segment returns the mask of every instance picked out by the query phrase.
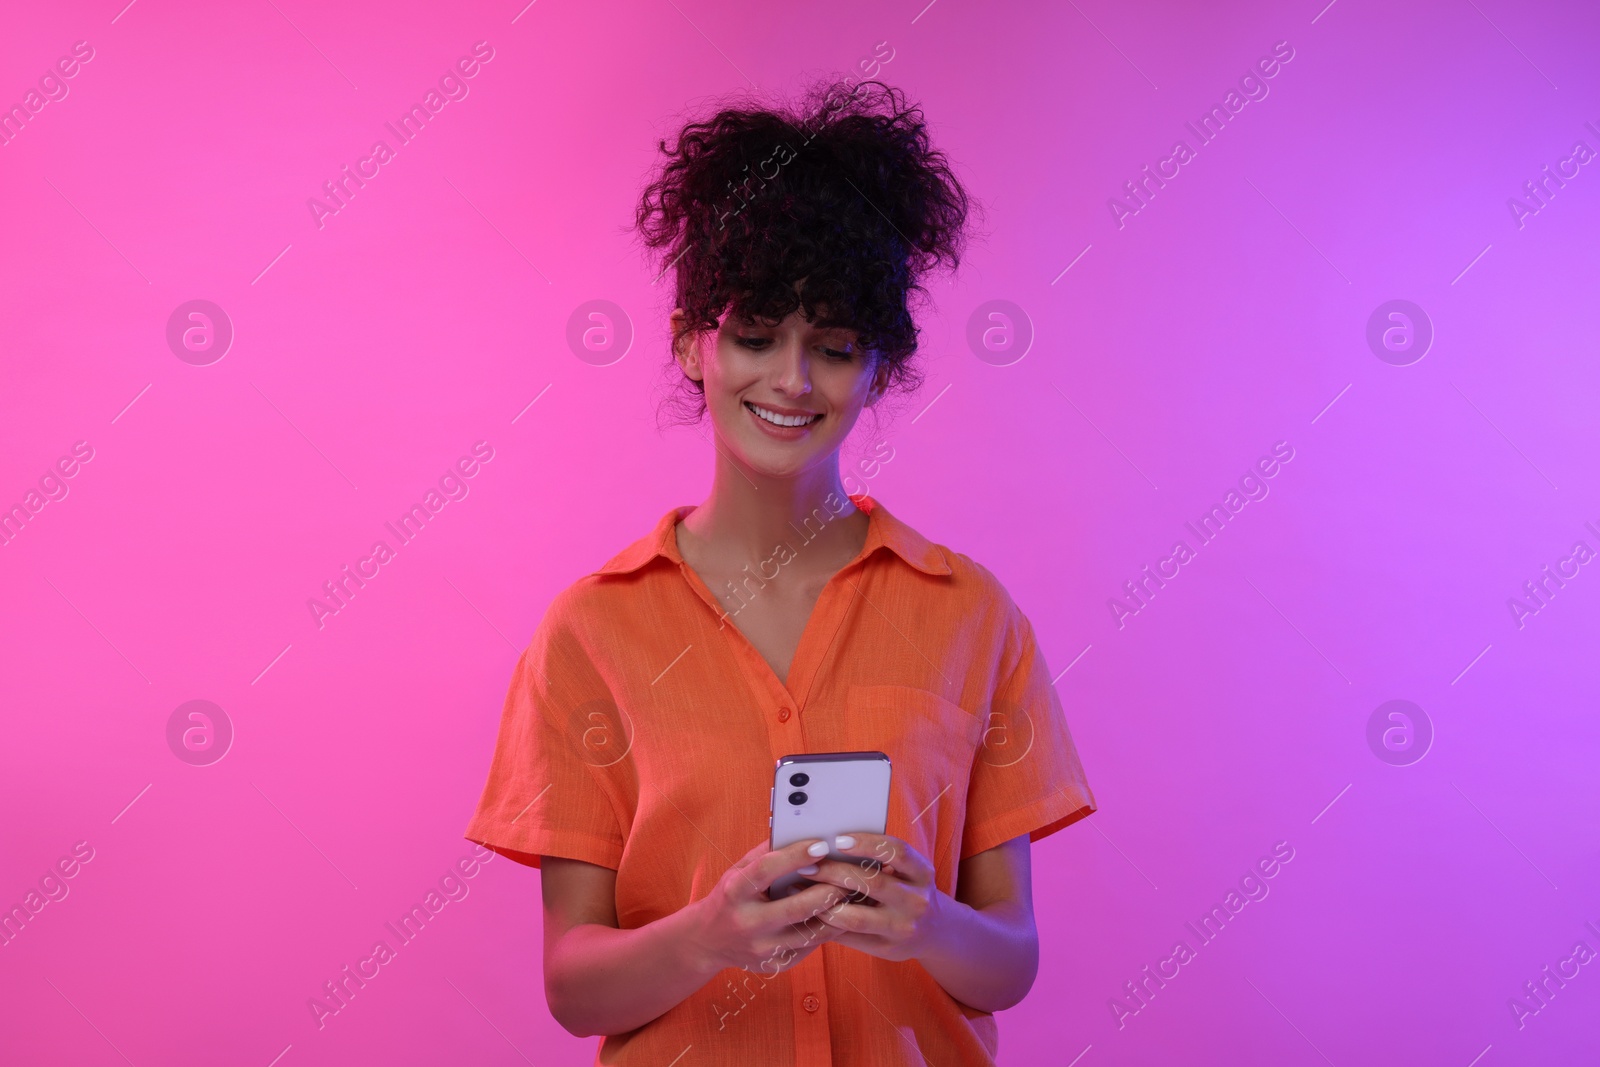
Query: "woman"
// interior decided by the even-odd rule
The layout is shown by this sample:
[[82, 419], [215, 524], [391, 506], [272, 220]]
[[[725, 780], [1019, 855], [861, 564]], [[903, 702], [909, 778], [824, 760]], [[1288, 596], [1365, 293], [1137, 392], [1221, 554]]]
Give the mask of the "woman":
[[[900, 92], [870, 81], [813, 93], [795, 113], [733, 108], [684, 128], [636, 212], [646, 242], [676, 274], [673, 355], [697, 413], [709, 414], [715, 437], [714, 482], [704, 504], [667, 511], [652, 532], [556, 597], [513, 673], [488, 782], [466, 836], [543, 872], [545, 986], [551, 1014], [574, 1035], [603, 1035], [599, 1064], [993, 1064], [999, 1040], [992, 1012], [1015, 1005], [1031, 987], [1039, 957], [1031, 903], [1029, 844], [1095, 810], [1032, 627], [991, 573], [963, 555], [928, 541], [867, 495], [846, 493], [839, 452], [861, 412], [891, 391], [915, 386], [916, 331], [907, 303], [929, 268], [959, 262], [969, 199]], [[893, 776], [886, 833], [842, 835], [835, 848], [869, 866], [826, 859], [827, 841], [769, 850], [767, 820], [774, 761], [786, 754], [873, 750], [890, 756]], [[773, 901], [765, 889], [791, 872], [809, 877], [804, 891]]]

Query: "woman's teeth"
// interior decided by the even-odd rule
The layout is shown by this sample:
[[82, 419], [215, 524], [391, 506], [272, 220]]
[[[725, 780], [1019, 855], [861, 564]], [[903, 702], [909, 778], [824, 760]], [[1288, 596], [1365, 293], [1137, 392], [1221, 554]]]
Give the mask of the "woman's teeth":
[[776, 413], [747, 402], [747, 408], [764, 420], [779, 426], [790, 427], [804, 426], [821, 418], [820, 414], [796, 416], [787, 416]]

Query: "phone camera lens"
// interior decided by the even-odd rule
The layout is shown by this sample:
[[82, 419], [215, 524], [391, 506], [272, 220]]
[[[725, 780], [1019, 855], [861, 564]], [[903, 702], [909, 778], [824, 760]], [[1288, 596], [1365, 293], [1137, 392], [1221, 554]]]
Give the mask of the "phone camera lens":
[[795, 791], [789, 795], [788, 800], [791, 805], [803, 805], [808, 799], [807, 794], [802, 791]]
[[803, 772], [792, 774], [789, 780], [791, 785], [797, 787], [802, 787], [808, 784], [809, 780], [809, 775]]

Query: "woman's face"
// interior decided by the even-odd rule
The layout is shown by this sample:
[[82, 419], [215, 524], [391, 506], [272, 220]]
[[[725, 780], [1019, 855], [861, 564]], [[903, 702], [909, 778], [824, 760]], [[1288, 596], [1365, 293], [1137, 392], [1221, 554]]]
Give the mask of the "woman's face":
[[[685, 339], [676, 356], [685, 373], [703, 383], [707, 409], [722, 445], [747, 468], [771, 477], [793, 477], [835, 457], [864, 407], [882, 393], [888, 369], [858, 346], [855, 331], [839, 327], [819, 328], [806, 321], [798, 309], [775, 327], [726, 314], [717, 331]], [[682, 311], [674, 311], [674, 327], [682, 322]]]

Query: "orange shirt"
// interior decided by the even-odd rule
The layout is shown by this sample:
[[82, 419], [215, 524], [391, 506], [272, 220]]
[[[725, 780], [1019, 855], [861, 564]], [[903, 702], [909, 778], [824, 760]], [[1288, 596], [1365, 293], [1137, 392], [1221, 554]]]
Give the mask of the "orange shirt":
[[[954, 895], [958, 862], [1023, 834], [1037, 840], [1096, 810], [1032, 626], [993, 575], [969, 558], [928, 541], [865, 494], [851, 499], [869, 516], [862, 552], [828, 581], [803, 632], [786, 685], [742, 634], [678, 549], [675, 527], [691, 506], [665, 513], [652, 532], [555, 598], [513, 672], [487, 782], [465, 836], [519, 862], [538, 867], [541, 854], [573, 858], [616, 870], [616, 914], [623, 929], [642, 927], [704, 896], [735, 861], [767, 836], [774, 761], [788, 754], [878, 749], [891, 757], [892, 776], [886, 833], [904, 839], [934, 864], [938, 889]], [[994, 1017], [956, 1002], [916, 961], [890, 962], [829, 942], [777, 976], [731, 968], [648, 1025], [602, 1041], [596, 1063], [684, 1067], [703, 1065], [972, 1065], [993, 1063], [999, 1041]], [[790, 542], [745, 579], [745, 597], [755, 596], [833, 515], [820, 508]]]

